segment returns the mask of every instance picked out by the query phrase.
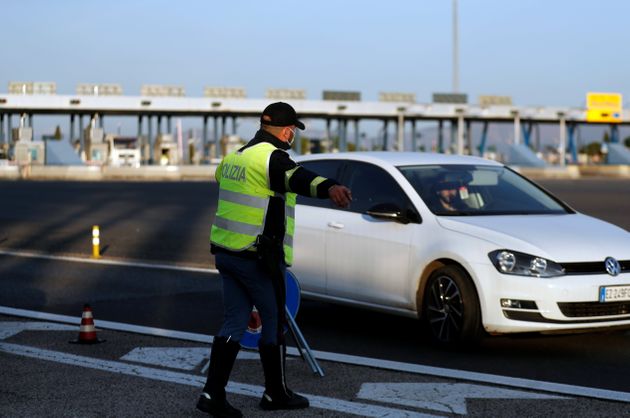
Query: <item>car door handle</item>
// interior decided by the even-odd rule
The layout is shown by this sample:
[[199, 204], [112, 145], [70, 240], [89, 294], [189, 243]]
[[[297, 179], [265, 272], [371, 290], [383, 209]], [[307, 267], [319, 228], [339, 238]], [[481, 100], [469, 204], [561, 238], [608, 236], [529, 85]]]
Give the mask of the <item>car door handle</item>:
[[328, 226], [335, 229], [340, 229], [344, 228], [344, 224], [336, 222], [328, 222]]

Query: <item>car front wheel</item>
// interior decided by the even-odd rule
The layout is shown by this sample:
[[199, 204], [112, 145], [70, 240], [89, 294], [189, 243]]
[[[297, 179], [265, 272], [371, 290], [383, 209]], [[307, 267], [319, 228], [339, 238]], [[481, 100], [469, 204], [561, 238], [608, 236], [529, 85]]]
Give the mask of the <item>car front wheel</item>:
[[477, 342], [483, 334], [481, 326], [481, 317], [477, 293], [469, 276], [461, 267], [451, 265], [442, 267], [432, 273], [427, 282], [424, 294], [423, 309], [423, 319], [433, 340], [439, 344], [450, 345], [467, 344]]

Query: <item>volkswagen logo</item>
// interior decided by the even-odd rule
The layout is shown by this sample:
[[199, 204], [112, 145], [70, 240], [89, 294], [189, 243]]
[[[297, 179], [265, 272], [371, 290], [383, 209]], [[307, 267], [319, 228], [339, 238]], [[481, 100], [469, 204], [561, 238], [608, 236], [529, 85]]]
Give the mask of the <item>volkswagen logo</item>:
[[607, 257], [604, 262], [605, 264], [605, 268], [607, 273], [612, 276], [616, 276], [621, 273], [621, 268], [619, 263], [615, 258], [611, 257]]

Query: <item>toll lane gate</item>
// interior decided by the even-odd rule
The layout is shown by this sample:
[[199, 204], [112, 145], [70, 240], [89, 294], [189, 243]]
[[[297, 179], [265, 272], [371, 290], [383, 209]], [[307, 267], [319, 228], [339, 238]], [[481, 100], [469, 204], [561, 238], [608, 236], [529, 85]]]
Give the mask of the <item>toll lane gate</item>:
[[[203, 416], [194, 410], [195, 401], [204, 382], [209, 354], [209, 344], [109, 330], [98, 330], [99, 337], [108, 341], [95, 345], [77, 345], [67, 343], [80, 333], [79, 326], [52, 322], [25, 320], [10, 316], [0, 316], [0, 368], [4, 372], [0, 384], [0, 410], [3, 416], [45, 415], [50, 416], [134, 416], [150, 414], [154, 416]], [[626, 401], [608, 401], [573, 395], [487, 384], [457, 379], [382, 369], [376, 360], [371, 368], [330, 361], [322, 361], [327, 373], [324, 379], [314, 375], [300, 357], [290, 357], [287, 369], [289, 386], [310, 398], [312, 407], [306, 411], [280, 413], [274, 416], [366, 416], [374, 417], [511, 416], [590, 416], [594, 413], [609, 416], [621, 416], [627, 411], [630, 394], [614, 393], [620, 398], [627, 397]], [[241, 350], [227, 389], [235, 406], [243, 410], [245, 416], [259, 416], [264, 413], [257, 405], [263, 390], [262, 370], [256, 352]], [[543, 386], [543, 382], [532, 382], [532, 386]]]

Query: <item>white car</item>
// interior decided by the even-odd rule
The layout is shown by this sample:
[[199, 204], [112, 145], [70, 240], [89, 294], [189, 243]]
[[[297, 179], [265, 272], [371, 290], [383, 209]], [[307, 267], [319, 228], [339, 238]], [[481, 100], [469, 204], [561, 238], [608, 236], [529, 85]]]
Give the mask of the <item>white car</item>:
[[563, 331], [630, 325], [630, 233], [622, 228], [579, 213], [535, 184], [501, 164], [475, 157], [422, 153], [381, 152], [302, 155], [295, 159], [303, 166], [327, 177], [335, 178], [352, 190], [353, 200], [348, 209], [336, 208], [327, 200], [298, 197], [294, 246], [295, 261], [292, 270], [300, 281], [304, 297], [358, 306], [420, 319], [426, 324], [431, 336], [439, 343], [454, 344], [475, 341], [487, 333], [494, 334], [523, 332]]

